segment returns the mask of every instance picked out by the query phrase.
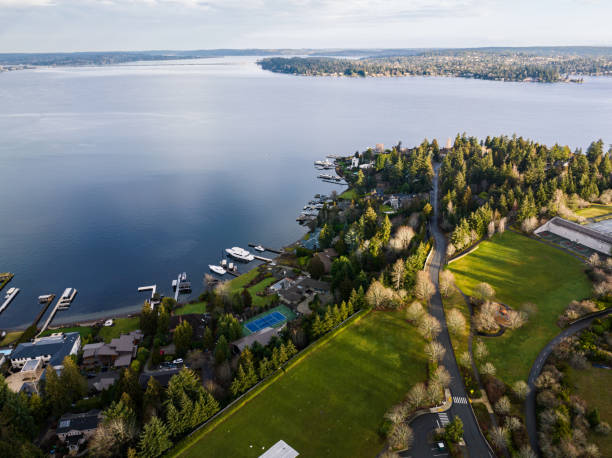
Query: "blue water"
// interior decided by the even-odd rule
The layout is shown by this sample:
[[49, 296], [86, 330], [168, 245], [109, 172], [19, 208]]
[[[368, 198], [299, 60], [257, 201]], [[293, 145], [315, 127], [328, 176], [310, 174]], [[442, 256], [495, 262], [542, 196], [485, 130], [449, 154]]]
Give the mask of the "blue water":
[[548, 143], [558, 142], [584, 148], [597, 137], [612, 143], [612, 78], [590, 78], [583, 85], [510, 83], [447, 78], [401, 78], [377, 79], [315, 78], [278, 75], [259, 70], [251, 57], [104, 67], [42, 69], [0, 73], [0, 270], [16, 273], [11, 285], [23, 290], [0, 318], [0, 329], [29, 324], [38, 311], [37, 296], [75, 286], [80, 292], [70, 310], [59, 314], [55, 322], [134, 309], [146, 296], [137, 292], [137, 286], [155, 284], [168, 295], [172, 278], [186, 270], [198, 294], [208, 265], [220, 261], [223, 248], [255, 242], [277, 248], [298, 239], [304, 232], [294, 220], [305, 203], [316, 193], [327, 193], [340, 187], [318, 181], [312, 163], [330, 153], [349, 153], [377, 143], [410, 145], [436, 137], [443, 143], [459, 131], [480, 136], [517, 133]]

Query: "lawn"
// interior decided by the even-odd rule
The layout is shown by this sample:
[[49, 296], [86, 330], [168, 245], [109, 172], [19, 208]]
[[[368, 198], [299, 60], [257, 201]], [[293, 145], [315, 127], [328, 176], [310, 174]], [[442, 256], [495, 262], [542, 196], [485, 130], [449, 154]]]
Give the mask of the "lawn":
[[174, 310], [174, 314], [177, 315], [192, 314], [196, 313], [198, 314], [202, 314], [206, 312], [206, 308], [207, 302], [197, 302], [199, 303], [187, 304]]
[[241, 275], [229, 281], [230, 288], [231, 292], [239, 291], [243, 289], [245, 285], [251, 282], [259, 273], [259, 268], [257, 267], [252, 269], [248, 272]]
[[48, 336], [54, 333], [60, 332], [64, 333], [75, 332], [79, 332], [82, 340], [92, 335], [93, 331], [92, 327], [79, 326], [74, 327], [68, 327], [56, 329], [48, 329], [44, 331], [41, 335], [41, 337]]
[[[602, 420], [612, 425], [612, 392], [609, 388], [612, 384], [612, 370], [592, 367], [580, 371], [569, 369], [568, 374], [569, 381], [576, 389], [576, 393], [586, 401], [589, 409], [598, 408]], [[588, 438], [596, 443], [600, 450], [606, 457], [606, 451], [612, 451], [612, 434], [605, 436], [591, 433]]]
[[537, 311], [529, 319], [528, 323], [516, 331], [507, 330], [503, 336], [485, 339], [490, 353], [489, 359], [497, 369], [497, 374], [508, 384], [520, 379], [526, 380], [531, 366], [540, 350], [560, 331], [556, 324], [556, 320], [571, 300], [589, 297], [591, 292], [591, 285], [583, 270], [583, 263], [565, 252], [510, 231], [506, 232], [480, 244], [477, 250], [449, 265], [449, 269], [455, 274], [456, 283], [466, 294], [471, 295], [474, 287], [481, 282], [486, 282], [492, 285], [496, 291], [498, 300], [518, 309], [523, 304], [529, 302], [537, 304]]
[[[264, 279], [258, 283], [248, 288], [253, 300], [253, 305], [256, 306], [261, 307], [272, 301], [277, 295], [271, 295], [263, 297], [261, 296], [257, 296], [256, 293], [264, 291], [266, 288], [277, 280], [271, 276]], [[229, 282], [231, 292], [241, 292], [243, 288], [257, 277], [260, 273], [259, 268], [255, 268], [235, 278]]]
[[359, 197], [355, 189], [351, 188], [343, 192], [339, 197], [340, 199], [351, 200], [355, 200]]
[[0, 342], [0, 346], [5, 346], [10, 344], [17, 340], [23, 333], [23, 331], [15, 331], [11, 332], [7, 332], [6, 336]]
[[591, 204], [589, 207], [582, 209], [576, 211], [575, 213], [580, 216], [587, 218], [594, 218], [612, 213], [612, 205]]
[[130, 318], [118, 318], [114, 320], [114, 325], [109, 327], [102, 327], [97, 335], [101, 338], [107, 343], [109, 343], [111, 339], [119, 337], [123, 333], [128, 333], [135, 330], [139, 328], [140, 322], [139, 317], [134, 317]]
[[257, 457], [281, 438], [305, 457], [341, 457], [374, 456], [380, 452], [383, 443], [377, 431], [388, 408], [401, 400], [412, 385], [426, 378], [426, 362], [422, 353], [423, 341], [414, 329], [405, 322], [402, 312], [373, 312], [354, 323], [312, 352], [251, 400], [182, 452], [181, 457]]

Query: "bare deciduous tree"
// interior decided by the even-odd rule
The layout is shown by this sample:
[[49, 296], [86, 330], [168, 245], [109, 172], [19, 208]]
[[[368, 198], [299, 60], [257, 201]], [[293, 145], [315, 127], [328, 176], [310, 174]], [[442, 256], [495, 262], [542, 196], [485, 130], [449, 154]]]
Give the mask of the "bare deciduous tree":
[[480, 373], [484, 375], [488, 375], [491, 376], [495, 375], [496, 371], [496, 369], [494, 365], [490, 362], [485, 362], [480, 368]]
[[422, 271], [417, 272], [416, 279], [415, 288], [414, 292], [416, 297], [426, 302], [429, 302], [431, 298], [435, 293], [435, 286], [431, 280], [428, 272]]
[[428, 314], [424, 314], [421, 318], [418, 323], [417, 331], [428, 341], [433, 340], [441, 331], [441, 326], [438, 320], [434, 317]]
[[423, 383], [417, 383], [412, 387], [407, 396], [407, 400], [413, 409], [418, 409], [423, 406], [427, 398], [427, 389]]
[[459, 358], [459, 364], [464, 367], [466, 368], [470, 368], [471, 367], [472, 359], [469, 353], [466, 351], [461, 354]]
[[463, 335], [466, 330], [466, 320], [460, 310], [453, 308], [448, 313], [447, 318], [447, 326], [450, 332], [455, 335]]
[[530, 391], [530, 389], [528, 385], [525, 381], [521, 380], [515, 382], [512, 386], [513, 393], [514, 393], [519, 400], [525, 400], [528, 395]]
[[498, 427], [500, 426], [491, 428], [491, 439], [494, 445], [502, 450], [507, 445], [508, 435], [508, 430], [504, 427]]
[[392, 292], [387, 289], [383, 284], [378, 281], [373, 281], [367, 291], [366, 296], [366, 300], [368, 304], [372, 307], [376, 309], [383, 309], [389, 305], [393, 298]]
[[451, 380], [451, 376], [447, 369], [441, 365], [436, 368], [430, 379], [444, 387], [449, 387]]
[[404, 283], [405, 271], [405, 264], [404, 260], [400, 258], [396, 260], [392, 267], [391, 272], [391, 276], [393, 283], [394, 289], [399, 290]]
[[495, 233], [495, 223], [494, 221], [490, 221], [487, 228], [487, 234], [488, 238], [492, 238]]
[[400, 226], [397, 230], [394, 236], [390, 239], [389, 244], [390, 248], [398, 252], [406, 250], [409, 246], [411, 241], [415, 234], [413, 229], [409, 226]]
[[403, 423], [399, 423], [394, 426], [392, 431], [389, 437], [389, 444], [392, 449], [397, 450], [403, 450], [408, 448], [412, 445], [413, 439], [413, 433], [411, 428], [407, 424]]
[[439, 278], [439, 282], [440, 292], [443, 297], [448, 298], [452, 293], [454, 289], [454, 285], [455, 279], [453, 273], [449, 270], [445, 270], [440, 273]]
[[407, 308], [406, 312], [406, 316], [408, 320], [414, 323], [418, 322], [424, 314], [425, 312], [423, 307], [420, 303], [415, 301]]
[[395, 405], [385, 413], [385, 418], [392, 422], [393, 424], [397, 424], [403, 422], [405, 418], [405, 410], [401, 404], [397, 404], [399, 405]]
[[451, 258], [455, 253], [456, 251], [456, 247], [451, 243], [447, 244], [446, 253], [447, 258]]
[[507, 217], [504, 217], [500, 219], [498, 223], [498, 229], [497, 229], [500, 234], [502, 234], [505, 232], [507, 219], [505, 218]]
[[474, 349], [474, 356], [478, 361], [482, 361], [487, 357], [489, 353], [487, 348], [483, 341], [478, 341], [475, 346]]
[[489, 284], [485, 282], [482, 282], [475, 286], [473, 293], [474, 297], [483, 302], [490, 301], [495, 295], [495, 291], [493, 287]]
[[479, 331], [486, 332], [494, 332], [498, 330], [499, 326], [496, 321], [495, 317], [497, 313], [498, 309], [498, 305], [488, 301], [483, 303], [476, 314], [474, 318], [474, 323], [476, 327]]
[[500, 415], [507, 415], [510, 411], [511, 407], [511, 403], [508, 397], [506, 396], [502, 396], [495, 404], [494, 408], [496, 412]]
[[424, 351], [427, 356], [431, 362], [436, 363], [442, 360], [444, 356], [446, 351], [443, 345], [436, 341], [431, 341], [425, 345]]
[[521, 224], [521, 229], [526, 233], [531, 233], [537, 228], [538, 222], [538, 221], [536, 217], [527, 217]]
[[427, 389], [428, 399], [430, 403], [434, 404], [438, 404], [442, 401], [444, 396], [444, 392], [442, 386], [432, 381], [429, 382]]
[[134, 423], [126, 421], [121, 418], [116, 418], [99, 425], [90, 442], [89, 449], [93, 456], [102, 457], [109, 457], [116, 456], [121, 453], [121, 449], [135, 438], [138, 432]]
[[517, 458], [537, 458], [537, 456], [533, 451], [529, 445], [523, 445], [519, 451], [518, 456]]
[[505, 421], [505, 427], [510, 431], [512, 431], [517, 430], [521, 428], [522, 424], [519, 418], [512, 416], [508, 416]]
[[527, 321], [527, 313], [520, 311], [510, 310], [507, 314], [508, 323], [511, 329], [517, 329], [523, 326]]

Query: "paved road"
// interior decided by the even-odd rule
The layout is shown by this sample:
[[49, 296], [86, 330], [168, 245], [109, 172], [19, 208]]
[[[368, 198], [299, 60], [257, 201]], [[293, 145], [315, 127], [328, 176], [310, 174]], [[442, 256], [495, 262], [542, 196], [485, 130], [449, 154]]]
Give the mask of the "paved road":
[[590, 325], [594, 319], [604, 316], [612, 313], [612, 309], [607, 309], [596, 315], [572, 324], [561, 332], [552, 340], [545, 347], [539, 354], [531, 368], [528, 381], [530, 392], [526, 400], [525, 409], [525, 416], [526, 426], [529, 436], [531, 448], [535, 451], [539, 452], [539, 448], [537, 438], [536, 403], [535, 382], [540, 373], [543, 366], [553, 349], [561, 340], [574, 334], [584, 329]]
[[[470, 406], [467, 402], [467, 394], [456, 361], [447, 328], [441, 297], [439, 291], [439, 273], [443, 266], [446, 243], [445, 237], [438, 228], [438, 197], [439, 165], [436, 165], [433, 187], [432, 205], [434, 210], [431, 225], [431, 231], [435, 241], [434, 251], [431, 257], [429, 268], [431, 279], [436, 287], [436, 292], [431, 301], [429, 312], [440, 321], [443, 329], [437, 340], [445, 347], [446, 353], [442, 363], [448, 370], [452, 378], [450, 388], [453, 399], [453, 404], [450, 410], [446, 412], [449, 422], [456, 416], [461, 417], [464, 427], [464, 437], [470, 457], [483, 458], [495, 456], [479, 430], [476, 419]], [[427, 435], [443, 421], [439, 414], [430, 414], [418, 418], [411, 424], [415, 437], [415, 442], [410, 452], [411, 456], [417, 457], [438, 456], [427, 442]]]

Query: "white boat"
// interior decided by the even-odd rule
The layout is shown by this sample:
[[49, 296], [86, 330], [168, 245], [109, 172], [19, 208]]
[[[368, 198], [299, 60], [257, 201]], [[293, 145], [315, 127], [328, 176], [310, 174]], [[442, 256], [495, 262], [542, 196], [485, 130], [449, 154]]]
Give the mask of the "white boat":
[[328, 160], [324, 160], [322, 161], [315, 161], [314, 164], [315, 166], [326, 167], [332, 167], [333, 165], [333, 163]]
[[209, 265], [209, 269], [213, 272], [219, 275], [224, 275], [226, 272], [226, 270], [220, 266], [214, 265]]
[[254, 256], [248, 251], [242, 248], [238, 247], [233, 247], [225, 250], [228, 255], [229, 256], [239, 261], [245, 262], [249, 262], [254, 260]]
[[265, 250], [264, 246], [258, 245], [254, 247], [254, 250], [261, 252], [264, 252]]
[[12, 287], [7, 290], [6, 295], [7, 297], [14, 293], [14, 291], [17, 289], [14, 287]]

